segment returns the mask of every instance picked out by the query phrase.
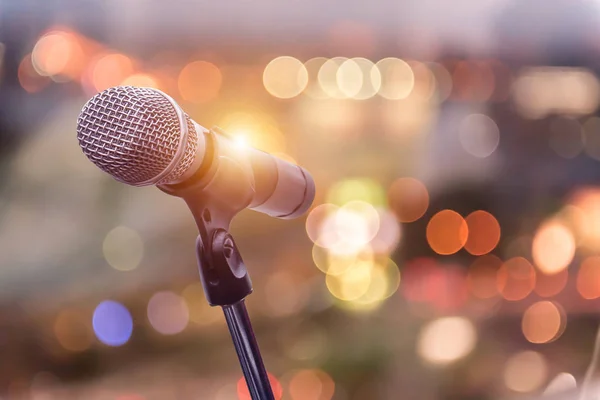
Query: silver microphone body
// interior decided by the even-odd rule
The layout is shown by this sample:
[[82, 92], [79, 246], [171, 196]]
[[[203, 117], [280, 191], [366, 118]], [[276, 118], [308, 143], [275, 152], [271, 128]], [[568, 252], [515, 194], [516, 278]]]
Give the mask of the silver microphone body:
[[[169, 193], [177, 194], [177, 190], [191, 180], [202, 180], [206, 174], [206, 185], [243, 185], [247, 179], [230, 182], [233, 178], [218, 174], [210, 176], [211, 164], [227, 162], [236, 164], [246, 173], [252, 193], [245, 206], [277, 218], [294, 218], [303, 214], [311, 206], [315, 193], [315, 186], [311, 175], [301, 167], [249, 146], [240, 146], [225, 133], [219, 129], [208, 130], [192, 120], [172, 98], [157, 89], [122, 86], [108, 89], [91, 98], [83, 108], [78, 120], [77, 130], [79, 143], [83, 151], [92, 162], [119, 181], [136, 186], [155, 185]], [[210, 179], [223, 181], [213, 183]]]

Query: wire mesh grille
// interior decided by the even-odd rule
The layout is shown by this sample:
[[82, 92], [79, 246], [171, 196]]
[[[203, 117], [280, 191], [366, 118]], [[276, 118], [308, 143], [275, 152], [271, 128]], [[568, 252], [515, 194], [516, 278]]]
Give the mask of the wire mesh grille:
[[175, 182], [185, 173], [194, 161], [198, 144], [198, 139], [196, 130], [192, 121], [187, 114], [185, 115], [188, 131], [188, 138], [184, 155], [173, 171], [161, 181], [158, 183], [165, 184]]
[[[121, 86], [108, 89], [96, 95], [85, 104], [78, 118], [77, 135], [80, 146], [88, 158], [101, 169], [121, 181], [134, 185], [154, 179], [165, 170], [176, 156], [181, 136], [181, 132], [176, 111], [168, 99], [154, 89]], [[188, 121], [188, 125], [192, 127], [182, 160], [175, 168], [168, 178], [181, 175], [193, 161], [197, 144], [197, 138], [192, 124]]]

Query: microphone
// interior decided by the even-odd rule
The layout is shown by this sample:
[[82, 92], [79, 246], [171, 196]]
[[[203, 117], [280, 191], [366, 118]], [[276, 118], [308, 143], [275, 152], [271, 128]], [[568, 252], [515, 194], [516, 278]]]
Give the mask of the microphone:
[[[251, 147], [241, 150], [226, 133], [217, 128], [208, 130], [191, 119], [172, 98], [158, 89], [127, 86], [117, 86], [98, 93], [84, 105], [77, 121], [77, 136], [79, 144], [85, 154], [94, 164], [117, 180], [133, 186], [157, 185], [163, 191], [175, 195], [190, 189], [191, 183], [203, 182], [204, 186], [212, 185], [223, 186], [241, 185], [244, 179], [230, 182], [235, 179], [214, 173], [217, 164], [233, 163], [243, 170], [251, 187], [251, 194], [242, 206], [279, 218], [294, 218], [306, 212], [312, 203], [315, 195], [315, 184], [310, 174], [303, 168]], [[220, 191], [229, 197], [236, 196], [235, 190]]]

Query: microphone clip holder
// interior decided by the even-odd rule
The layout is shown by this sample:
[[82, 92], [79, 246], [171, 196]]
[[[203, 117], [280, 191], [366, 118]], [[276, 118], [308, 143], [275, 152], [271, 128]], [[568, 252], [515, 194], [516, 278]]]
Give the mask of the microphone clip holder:
[[245, 305], [244, 299], [253, 291], [250, 278], [237, 246], [229, 230], [230, 224], [234, 216], [249, 205], [254, 193], [254, 182], [248, 166], [238, 161], [239, 157], [232, 157], [219, 151], [219, 129], [204, 130], [206, 149], [205, 155], [199, 170], [186, 183], [171, 185], [158, 185], [159, 189], [169, 194], [183, 198], [193, 214], [199, 233], [196, 243], [196, 248], [199, 270], [206, 297], [210, 305], [222, 307], [249, 390], [252, 400], [274, 400], [274, 396]]

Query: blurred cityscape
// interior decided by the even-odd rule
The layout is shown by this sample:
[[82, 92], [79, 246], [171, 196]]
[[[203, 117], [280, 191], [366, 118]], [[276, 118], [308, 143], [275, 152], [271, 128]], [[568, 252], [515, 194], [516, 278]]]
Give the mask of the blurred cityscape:
[[234, 220], [233, 231], [253, 280], [254, 292], [246, 301], [278, 400], [518, 399], [540, 394], [558, 373], [580, 382], [591, 359], [600, 301], [600, 0], [369, 1], [196, 1], [0, 0], [0, 399], [89, 400], [250, 399], [220, 308], [209, 308], [199, 281], [195, 256], [196, 227], [184, 203], [151, 187], [133, 188], [115, 181], [87, 160], [77, 145], [75, 128], [78, 112], [89, 97], [113, 85], [157, 87], [175, 98], [200, 125], [221, 127], [242, 142], [302, 165], [314, 175], [318, 195], [307, 217], [284, 222], [247, 210]]

